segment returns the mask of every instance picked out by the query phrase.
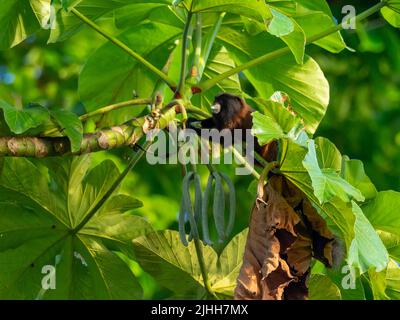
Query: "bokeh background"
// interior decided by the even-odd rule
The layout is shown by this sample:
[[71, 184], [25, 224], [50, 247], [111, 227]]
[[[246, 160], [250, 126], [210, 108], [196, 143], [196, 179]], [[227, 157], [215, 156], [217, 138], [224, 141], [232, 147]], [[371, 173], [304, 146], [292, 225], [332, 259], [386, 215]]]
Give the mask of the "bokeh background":
[[[357, 25], [357, 30], [342, 32], [346, 42], [355, 52], [348, 50], [336, 55], [326, 52], [315, 46], [309, 46], [306, 51], [317, 60], [329, 81], [331, 89], [331, 100], [327, 114], [316, 134], [331, 139], [345, 155], [364, 161], [367, 172], [379, 190], [393, 189], [400, 192], [400, 30], [390, 27], [378, 14], [366, 23]], [[0, 52], [0, 98], [20, 107], [30, 102], [37, 102], [49, 108], [64, 108], [80, 114], [85, 113], [85, 109], [79, 99], [77, 91], [79, 73], [88, 56], [105, 41], [89, 29], [85, 29], [67, 41], [55, 44], [46, 45], [48, 33], [44, 30], [11, 50]], [[152, 167], [143, 160], [128, 177], [124, 183], [122, 191], [133, 195], [143, 201], [144, 207], [136, 212], [147, 217], [157, 229], [177, 228], [177, 216], [180, 200], [181, 168], [171, 165]], [[234, 177], [237, 190], [238, 217], [235, 231], [239, 232], [248, 225], [248, 219], [254, 197], [247, 189], [251, 181], [251, 177], [238, 177], [233, 175], [233, 168], [220, 167]], [[170, 296], [167, 291], [158, 287], [151, 277], [143, 272], [136, 263], [130, 261], [131, 268], [139, 278], [145, 291], [145, 298], [164, 298]], [[341, 10], [344, 5], [353, 4], [359, 12], [373, 5], [376, 1], [357, 0], [359, 1], [328, 1], [336, 18], [340, 21], [342, 16]], [[112, 152], [94, 154], [94, 163], [98, 163], [107, 158], [112, 158], [122, 169], [130, 154], [130, 150], [119, 150]], [[111, 19], [106, 17], [102, 23], [107, 25]], [[205, 184], [206, 171], [204, 170], [203, 179]]]

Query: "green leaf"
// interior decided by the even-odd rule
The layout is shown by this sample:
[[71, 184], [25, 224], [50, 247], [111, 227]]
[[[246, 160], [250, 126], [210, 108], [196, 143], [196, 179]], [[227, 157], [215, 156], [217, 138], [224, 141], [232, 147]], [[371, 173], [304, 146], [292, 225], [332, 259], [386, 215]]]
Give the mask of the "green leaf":
[[389, 300], [387, 299], [396, 300], [400, 300], [400, 268], [397, 262], [390, 260], [387, 269], [379, 273], [370, 271], [369, 276], [370, 281], [375, 300]]
[[[81, 0], [75, 7], [77, 10], [90, 19], [94, 21], [103, 16], [113, 11], [114, 10], [135, 4], [158, 3], [166, 5], [170, 5], [170, 0]], [[56, 17], [53, 28], [51, 30], [50, 36], [48, 41], [51, 43], [66, 40], [80, 30], [84, 23], [71, 12], [67, 12], [60, 6], [56, 12]]]
[[46, 24], [50, 17], [50, 6], [51, 0], [26, 0], [22, 1], [18, 0], [2, 0], [0, 4], [0, 50], [15, 46], [23, 41], [30, 35], [37, 31], [41, 26]]
[[[284, 133], [288, 133], [294, 129], [298, 127], [302, 127], [301, 123], [301, 119], [292, 112], [280, 101], [274, 100], [274, 98], [267, 100], [257, 98], [253, 100], [263, 108], [263, 112], [270, 117], [274, 119], [272, 120], [277, 123], [282, 129]], [[277, 93], [275, 94], [281, 96], [281, 93]]]
[[83, 126], [81, 121], [78, 116], [74, 113], [70, 112], [66, 110], [51, 110], [50, 112], [52, 117], [54, 118], [58, 125], [62, 128], [66, 135], [69, 139], [71, 143], [71, 151], [76, 152], [80, 150], [83, 136]]
[[165, 2], [161, 1], [155, 2], [157, 1], [151, 2], [141, 1], [144, 3], [135, 3], [116, 9], [114, 14], [116, 26], [121, 29], [133, 27], [141, 23], [146, 20], [153, 22], [158, 22], [175, 26], [183, 28], [184, 24], [182, 20], [178, 18], [178, 15], [171, 7], [167, 6]]
[[257, 20], [264, 21], [273, 17], [270, 10], [264, 1], [253, 1], [231, 0], [194, 0], [192, 11], [196, 13], [197, 12], [227, 12], [256, 19]]
[[289, 15], [294, 15], [296, 12], [297, 7], [297, 3], [295, 1], [291, 0], [268, 0], [268, 5], [281, 11]]
[[[4, 165], [5, 169], [0, 179], [0, 231], [2, 238], [0, 245], [0, 262], [2, 269], [0, 276], [0, 298], [5, 299], [135, 299], [141, 298], [141, 288], [129, 268], [112, 250], [129, 252], [131, 240], [152, 230], [148, 223], [140, 217], [125, 213], [131, 208], [125, 198], [123, 206], [119, 204], [121, 195], [117, 195], [107, 201], [102, 212], [95, 212], [91, 218], [87, 216], [103, 197], [119, 174], [118, 170], [113, 162], [107, 160], [88, 172], [90, 158], [86, 156], [73, 159], [49, 159], [32, 162], [22, 158], [6, 159]], [[56, 268], [56, 286], [54, 290], [48, 290], [41, 285], [46, 273], [46, 268]], [[90, 218], [84, 226], [78, 227], [85, 218]], [[134, 208], [139, 202], [130, 200]]]
[[[238, 75], [234, 75], [221, 81], [213, 88], [204, 93], [201, 93], [193, 97], [192, 101], [194, 105], [200, 106], [204, 109], [208, 110], [214, 101], [215, 96], [222, 92], [228, 92], [240, 95], [242, 91], [241, 86]], [[210, 79], [214, 77], [219, 74], [223, 73], [236, 66], [225, 47], [222, 47], [218, 45], [214, 45], [212, 49], [203, 73], [202, 79]]]
[[248, 229], [245, 229], [234, 237], [232, 239], [227, 245], [219, 256], [213, 255], [214, 259], [209, 266], [211, 287], [213, 292], [215, 292], [219, 297], [232, 299], [234, 290], [237, 284], [237, 280], [243, 261], [243, 256], [247, 239]]
[[367, 203], [362, 207], [365, 214], [375, 228], [395, 235], [400, 237], [400, 217], [399, 213], [400, 193], [393, 191], [382, 191], [384, 192], [379, 192], [375, 198]]
[[[317, 63], [311, 58], [306, 55], [303, 65], [298, 65], [295, 59], [290, 56], [284, 56], [259, 65], [243, 72], [256, 89], [260, 97], [268, 100], [275, 91], [282, 91], [290, 96], [294, 112], [304, 119], [306, 129], [311, 133], [315, 132], [326, 111], [329, 101], [329, 85]], [[237, 65], [242, 64], [282, 47], [282, 41], [264, 32], [251, 37], [245, 32], [231, 28], [223, 27], [218, 37], [219, 41], [223, 43], [230, 53]]]
[[292, 20], [288, 17], [282, 13], [276, 10], [271, 8], [272, 18], [268, 23], [267, 28], [268, 32], [273, 35], [279, 37], [281, 37], [289, 34], [293, 32], [294, 30], [294, 24]]
[[376, 272], [372, 270], [368, 272], [369, 280], [369, 282], [373, 296], [374, 300], [388, 300], [389, 298], [386, 294], [386, 277], [387, 269], [384, 270], [380, 272]]
[[49, 119], [49, 113], [47, 109], [40, 106], [36, 106], [24, 109], [18, 109], [1, 100], [0, 101], [0, 107], [3, 111], [5, 120], [9, 128], [13, 133], [17, 134], [21, 134], [32, 128], [36, 128], [45, 122]]
[[84, 0], [61, 0], [61, 4], [64, 10], [68, 11], [69, 10], [77, 5]]
[[385, 269], [389, 261], [389, 255], [384, 245], [373, 227], [368, 220], [359, 206], [352, 200], [352, 206], [356, 219], [354, 227], [355, 231], [355, 237], [350, 247], [347, 260], [350, 265], [359, 269], [361, 273], [363, 273], [373, 268], [377, 273]]
[[386, 294], [390, 299], [395, 300], [400, 300], [400, 269], [399, 265], [395, 262], [391, 260], [388, 266], [388, 268], [386, 274]]
[[177, 6], [182, 2], [185, 0], [173, 0], [172, 3], [173, 6]]
[[308, 282], [309, 292], [309, 300], [341, 300], [341, 296], [339, 288], [335, 285], [329, 277], [323, 275], [317, 274], [312, 274]]
[[336, 196], [345, 202], [350, 202], [353, 198], [359, 201], [364, 201], [364, 198], [360, 191], [354, 187], [340, 176], [333, 168], [325, 167], [321, 169], [318, 163], [317, 155], [314, 141], [309, 139], [308, 146], [309, 150], [303, 161], [303, 166], [305, 167], [311, 178], [314, 192], [321, 204], [328, 202]]
[[271, 117], [267, 115], [264, 115], [258, 112], [253, 112], [252, 115], [253, 119], [253, 123], [252, 134], [257, 137], [259, 145], [265, 145], [269, 143], [274, 140], [280, 139], [286, 137], [282, 129], [276, 121]]
[[381, 10], [381, 12], [386, 21], [388, 21], [393, 27], [400, 28], [400, 1], [398, 0], [390, 0], [387, 2], [387, 6], [383, 7]]
[[296, 0], [299, 15], [300, 14], [307, 13], [311, 11], [322, 12], [324, 13], [333, 19], [331, 10], [326, 0]]
[[[294, 18], [306, 35], [306, 38], [309, 38], [317, 34], [322, 30], [326, 30], [334, 26], [334, 22], [332, 18], [326, 14], [321, 12], [313, 12], [294, 17]], [[338, 53], [345, 49], [346, 45], [340, 33], [338, 32], [332, 34], [317, 41], [313, 43], [333, 53]], [[318, 28], [315, 27], [318, 26]]]
[[[179, 232], [167, 230], [152, 233], [140, 238], [135, 239], [133, 242], [135, 253], [142, 268], [151, 275], [162, 285], [176, 293], [177, 297], [186, 298], [201, 298], [205, 296], [205, 291], [194, 243], [192, 240], [186, 248], [181, 242], [179, 238]], [[242, 262], [242, 258], [246, 241], [247, 233], [247, 229], [234, 237], [221, 254], [219, 258], [217, 254], [211, 247], [202, 245], [201, 246], [210, 283], [213, 291], [222, 297], [233, 297], [233, 291], [236, 285], [236, 281]]]
[[[144, 68], [135, 60], [117, 47], [110, 43], [106, 43], [92, 54], [82, 70], [79, 80], [79, 93], [88, 111], [94, 110], [102, 106], [131, 99], [133, 89], [141, 97], [150, 97], [158, 78]], [[156, 23], [146, 23], [140, 25], [133, 29], [123, 33], [119, 38], [130, 47], [140, 54], [146, 59], [161, 69], [167, 61], [169, 55], [168, 46], [181, 34], [182, 30], [172, 26]], [[132, 113], [132, 109], [127, 111]], [[114, 66], [110, 69], [110, 65]]]
[[378, 233], [384, 244], [389, 253], [390, 257], [396, 261], [400, 261], [400, 236], [397, 236], [394, 234], [378, 230]]
[[376, 197], [377, 191], [370, 179], [366, 174], [364, 170], [364, 164], [359, 160], [351, 160], [347, 158], [344, 161], [342, 165], [342, 170], [341, 174], [343, 178], [347, 181], [353, 186], [361, 191], [366, 200], [372, 199]]
[[289, 34], [281, 36], [281, 38], [288, 46], [291, 50], [298, 64], [303, 64], [304, 60], [306, 41], [306, 36], [303, 30], [295, 20], [291, 19], [291, 21], [294, 27], [294, 31]]

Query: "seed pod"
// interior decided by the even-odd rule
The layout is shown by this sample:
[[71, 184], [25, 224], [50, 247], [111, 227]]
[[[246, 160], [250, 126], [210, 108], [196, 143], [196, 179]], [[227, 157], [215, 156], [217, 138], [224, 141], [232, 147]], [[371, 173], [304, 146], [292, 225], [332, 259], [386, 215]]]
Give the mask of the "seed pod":
[[233, 183], [229, 177], [225, 174], [224, 173], [220, 173], [221, 176], [227, 185], [229, 189], [229, 216], [228, 225], [225, 232], [225, 233], [228, 238], [231, 234], [233, 230], [235, 222], [236, 214], [236, 197], [235, 188]]
[[199, 223], [200, 218], [202, 210], [202, 191], [201, 186], [200, 177], [196, 172], [194, 175], [195, 196], [195, 202], [194, 217], [197, 224]]
[[[200, 176], [196, 173], [194, 173], [193, 180], [195, 188], [195, 199], [194, 216], [194, 220], [196, 224], [196, 228], [199, 224], [202, 211], [202, 192], [201, 187]], [[190, 242], [193, 238], [193, 234], [192, 229], [189, 235], [189, 240]]]
[[188, 246], [188, 242], [186, 238], [185, 222], [185, 218], [186, 210], [184, 201], [182, 196], [181, 203], [179, 213], [179, 231], [180, 239], [183, 245]]
[[217, 230], [218, 240], [219, 243], [223, 243], [225, 240], [225, 214], [224, 216], [225, 210], [225, 195], [222, 183], [222, 179], [218, 173], [213, 173], [215, 180], [214, 202], [213, 205], [213, 213], [216, 230]]
[[193, 172], [188, 172], [184, 178], [182, 184], [182, 195], [180, 211], [179, 216], [179, 230], [181, 241], [185, 246], [188, 246], [188, 242], [186, 238], [186, 232], [185, 228], [186, 220], [185, 222], [186, 215], [188, 216], [190, 221], [190, 216], [193, 209], [192, 209], [190, 197], [190, 181], [193, 176]]
[[212, 174], [210, 174], [205, 191], [204, 192], [202, 206], [202, 227], [203, 241], [208, 245], [212, 246], [214, 244], [211, 240], [209, 232], [208, 211], [208, 205], [211, 195], [213, 179], [214, 179]]

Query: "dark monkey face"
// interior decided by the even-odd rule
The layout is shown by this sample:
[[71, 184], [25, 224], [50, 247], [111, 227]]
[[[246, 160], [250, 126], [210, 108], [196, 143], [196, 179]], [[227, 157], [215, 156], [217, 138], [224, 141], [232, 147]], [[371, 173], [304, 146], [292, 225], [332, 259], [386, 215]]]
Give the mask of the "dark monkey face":
[[217, 127], [217, 129], [221, 129], [229, 124], [236, 116], [240, 114], [242, 110], [246, 105], [243, 99], [237, 96], [228, 93], [224, 93], [215, 97], [214, 103], [211, 108], [213, 114], [213, 118]]

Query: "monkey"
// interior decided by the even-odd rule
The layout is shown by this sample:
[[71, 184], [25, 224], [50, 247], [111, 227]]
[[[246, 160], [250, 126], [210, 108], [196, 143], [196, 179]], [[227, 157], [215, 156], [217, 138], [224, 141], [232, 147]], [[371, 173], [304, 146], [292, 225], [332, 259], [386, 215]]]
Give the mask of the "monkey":
[[[191, 118], [188, 119], [187, 123], [189, 127], [193, 129], [199, 134], [201, 129], [216, 129], [220, 131], [226, 129], [230, 130], [243, 129], [242, 138], [243, 142], [246, 136], [244, 130], [248, 129], [252, 129], [253, 123], [252, 118], [252, 114], [256, 110], [249, 106], [243, 98], [229, 93], [223, 93], [216, 96], [213, 104], [211, 107], [212, 117], [202, 120], [198, 120]], [[254, 141], [255, 151], [268, 162], [277, 161], [278, 145], [276, 141], [264, 146], [260, 146], [260, 145], [254, 136]]]

